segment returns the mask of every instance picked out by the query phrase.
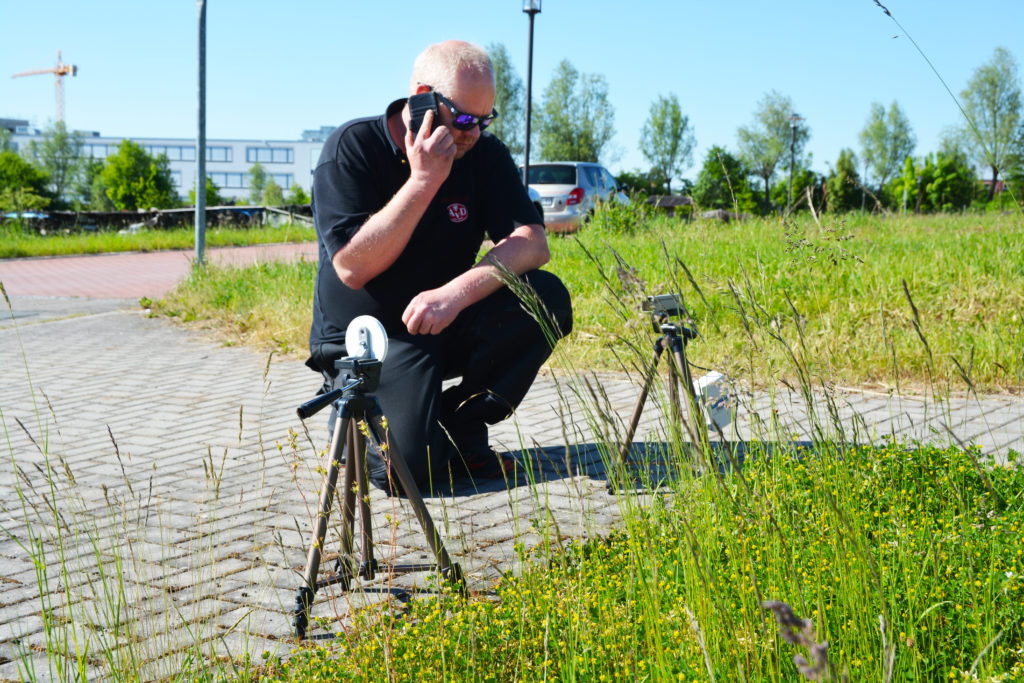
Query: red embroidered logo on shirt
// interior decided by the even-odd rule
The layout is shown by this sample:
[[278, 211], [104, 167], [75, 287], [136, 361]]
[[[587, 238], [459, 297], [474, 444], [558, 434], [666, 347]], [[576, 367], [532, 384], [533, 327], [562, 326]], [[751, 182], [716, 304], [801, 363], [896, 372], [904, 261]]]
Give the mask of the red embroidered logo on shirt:
[[450, 220], [455, 223], [460, 223], [464, 221], [468, 218], [468, 209], [463, 203], [453, 203], [447, 206], [447, 210]]

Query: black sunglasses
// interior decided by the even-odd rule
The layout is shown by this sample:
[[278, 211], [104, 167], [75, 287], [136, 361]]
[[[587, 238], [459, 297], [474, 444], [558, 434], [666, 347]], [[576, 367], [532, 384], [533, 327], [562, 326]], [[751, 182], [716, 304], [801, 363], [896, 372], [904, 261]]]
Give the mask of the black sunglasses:
[[465, 113], [458, 110], [453, 103], [440, 93], [435, 91], [438, 98], [449, 110], [454, 117], [453, 126], [457, 129], [463, 131], [471, 131], [474, 127], [479, 126], [481, 131], [487, 128], [490, 124], [499, 114], [494, 108], [488, 116], [481, 117]]

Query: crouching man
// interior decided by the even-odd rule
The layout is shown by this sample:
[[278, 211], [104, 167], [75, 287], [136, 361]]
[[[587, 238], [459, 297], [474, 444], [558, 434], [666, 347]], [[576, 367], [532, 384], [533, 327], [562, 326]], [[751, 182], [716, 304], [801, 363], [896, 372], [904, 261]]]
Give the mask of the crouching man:
[[[509, 456], [499, 456], [489, 447], [488, 426], [508, 418], [525, 395], [557, 340], [572, 329], [571, 297], [558, 277], [538, 269], [550, 259], [545, 230], [506, 146], [484, 130], [496, 116], [494, 72], [485, 50], [458, 40], [430, 46], [415, 60], [409, 95], [431, 93], [437, 110], [427, 110], [417, 133], [410, 129], [410, 108], [406, 98], [391, 103], [383, 115], [352, 120], [335, 130], [326, 142], [314, 174], [312, 201], [319, 247], [308, 365], [324, 374], [329, 389], [337, 379], [334, 360], [345, 355], [343, 344], [348, 323], [358, 315], [370, 315], [382, 322], [389, 336], [389, 348], [376, 396], [388, 421], [392, 442], [405, 459], [422, 490], [448, 478], [449, 461], [453, 472], [483, 477], [500, 477], [515, 464]], [[532, 316], [502, 278], [513, 274], [532, 287], [550, 316]], [[395, 492], [386, 463], [372, 454], [368, 459], [369, 478], [376, 486]], [[495, 244], [480, 260], [476, 258], [485, 236]], [[457, 377], [462, 380], [442, 392], [442, 380]]]

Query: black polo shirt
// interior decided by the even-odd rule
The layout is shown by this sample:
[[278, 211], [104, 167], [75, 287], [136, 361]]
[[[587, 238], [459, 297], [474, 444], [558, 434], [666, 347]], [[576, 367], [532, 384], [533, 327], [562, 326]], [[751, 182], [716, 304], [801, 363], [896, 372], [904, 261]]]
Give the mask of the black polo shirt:
[[390, 267], [358, 290], [349, 289], [336, 275], [331, 257], [350, 240], [372, 214], [380, 211], [410, 177], [409, 162], [388, 133], [387, 118], [406, 104], [404, 99], [391, 103], [383, 116], [356, 119], [339, 127], [327, 138], [314, 174], [312, 204], [319, 244], [319, 263], [315, 288], [310, 343], [343, 342], [349, 321], [358, 315], [372, 315], [382, 322], [390, 337], [407, 332], [400, 318], [409, 301], [418, 293], [441, 286], [472, 266], [485, 235], [496, 243], [521, 225], [543, 222], [522, 184], [518, 171], [505, 145], [486, 131], [464, 157], [455, 161], [450, 173], [416, 227], [404, 251]]

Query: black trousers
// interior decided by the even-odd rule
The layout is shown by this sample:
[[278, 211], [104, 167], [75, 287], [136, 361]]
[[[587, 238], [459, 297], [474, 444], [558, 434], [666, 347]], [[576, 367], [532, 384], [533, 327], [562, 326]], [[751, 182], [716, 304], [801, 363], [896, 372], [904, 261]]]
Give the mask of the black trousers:
[[[530, 271], [521, 278], [532, 288], [548, 314], [544, 327], [528, 309], [534, 308], [506, 286], [462, 312], [440, 335], [401, 334], [390, 338], [377, 397], [388, 423], [392, 443], [407, 462], [421, 490], [429, 490], [431, 483], [448, 479], [447, 463], [458, 452], [484, 452], [488, 447], [487, 425], [507, 419], [525, 396], [557, 340], [572, 331], [571, 299], [562, 282], [548, 271]], [[331, 389], [338, 378], [333, 361], [345, 355], [343, 346], [322, 343], [311, 350], [310, 365], [322, 370]], [[387, 465], [372, 456], [368, 460], [369, 479], [378, 487], [389, 489]], [[442, 392], [442, 381], [458, 377], [462, 380]], [[332, 411], [330, 422], [332, 429], [335, 416]]]

